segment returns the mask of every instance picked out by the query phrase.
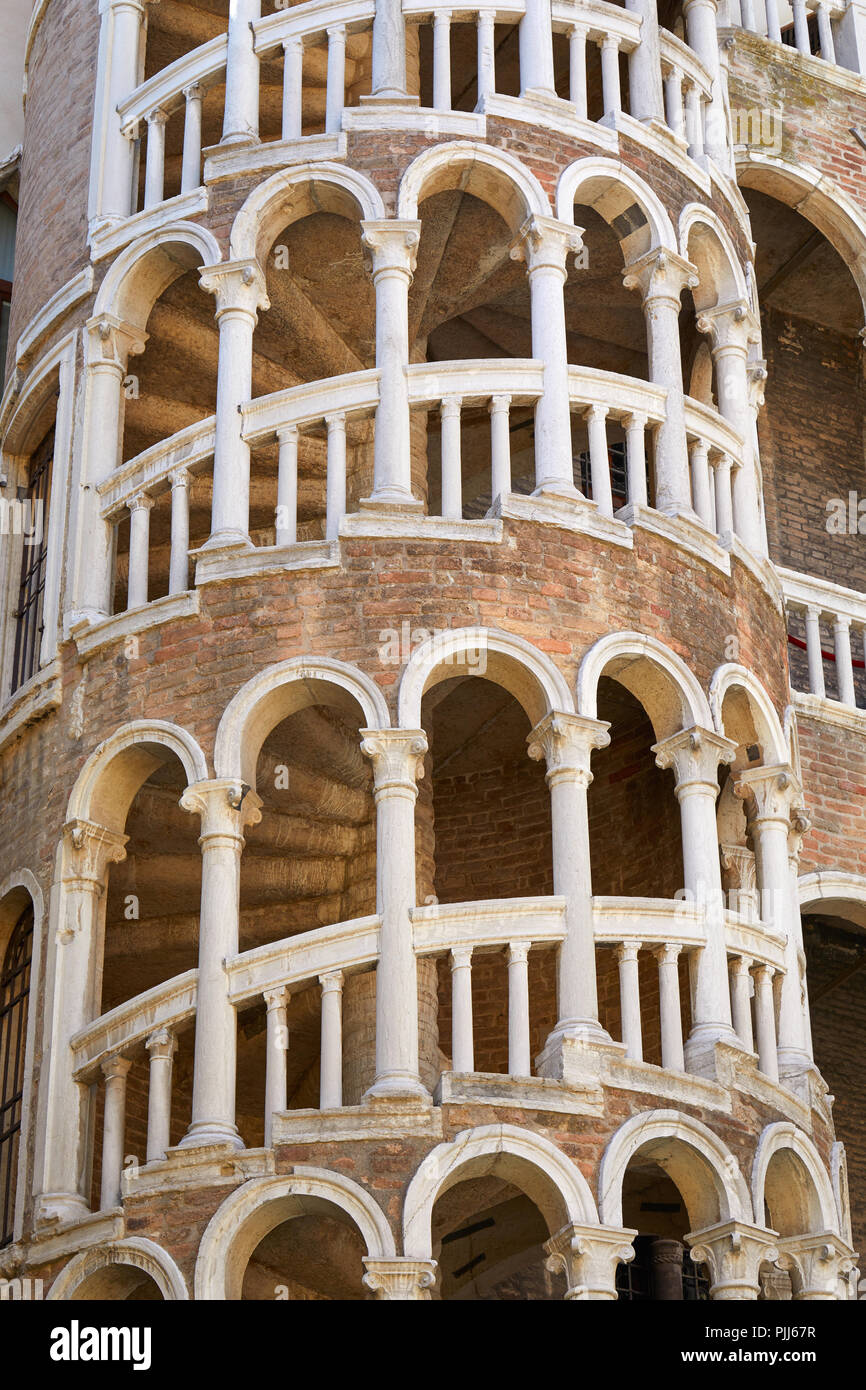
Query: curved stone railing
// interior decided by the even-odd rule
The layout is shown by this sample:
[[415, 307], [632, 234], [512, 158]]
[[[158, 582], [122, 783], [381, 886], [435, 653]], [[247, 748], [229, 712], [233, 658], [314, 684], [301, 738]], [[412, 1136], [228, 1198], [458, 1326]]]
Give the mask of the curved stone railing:
[[[866, 595], [830, 582], [779, 567], [789, 625], [789, 653], [792, 687], [821, 701], [826, 699], [851, 711], [864, 708], [866, 701]], [[852, 646], [852, 631], [857, 635], [860, 655], [855, 656]]]
[[684, 415], [689, 456], [692, 503], [695, 512], [706, 527], [717, 535], [723, 545], [730, 546], [734, 534], [733, 473], [744, 465], [744, 442], [742, 436], [713, 408], [686, 396], [684, 403]]
[[660, 52], [664, 90], [666, 123], [673, 134], [684, 140], [689, 156], [701, 160], [709, 143], [707, 139], [707, 123], [709, 106], [712, 99], [712, 79], [706, 68], [687, 44], [668, 31], [660, 29]]
[[719, 22], [743, 28], [795, 51], [804, 57], [810, 57], [862, 74], [866, 57], [866, 29], [857, 6], [842, 0], [767, 0], [765, 4], [756, 5], [756, 0], [728, 0], [726, 18], [720, 11]]

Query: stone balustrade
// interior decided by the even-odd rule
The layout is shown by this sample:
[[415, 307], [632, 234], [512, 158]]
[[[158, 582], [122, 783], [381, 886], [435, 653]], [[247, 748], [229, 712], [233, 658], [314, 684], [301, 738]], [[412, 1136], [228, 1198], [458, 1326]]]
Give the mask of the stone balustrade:
[[779, 568], [789, 622], [789, 649], [792, 685], [794, 689], [853, 711], [864, 707], [864, 669], [866, 665], [866, 599], [862, 594], [827, 581]]
[[[856, 7], [843, 0], [767, 0], [759, 5], [754, 0], [728, 0], [726, 22], [791, 48], [804, 57], [814, 58], [858, 72], [864, 71], [858, 59], [862, 49], [862, 38], [858, 32], [861, 22]], [[720, 23], [726, 21], [720, 12]]]

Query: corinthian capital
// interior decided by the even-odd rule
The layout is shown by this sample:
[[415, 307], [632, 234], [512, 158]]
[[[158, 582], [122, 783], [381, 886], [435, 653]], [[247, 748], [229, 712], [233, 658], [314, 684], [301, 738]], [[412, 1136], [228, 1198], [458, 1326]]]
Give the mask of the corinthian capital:
[[372, 761], [374, 777], [374, 790], [377, 797], [389, 792], [410, 792], [414, 795], [417, 790], [417, 781], [424, 776], [424, 755], [429, 747], [424, 730], [378, 730], [362, 729], [361, 752]]
[[[770, 767], [760, 767], [740, 772], [734, 787], [734, 794], [744, 801], [749, 820], [757, 822], [768, 820], [782, 821], [789, 828], [794, 807], [802, 814], [802, 788], [791, 767], [786, 764]], [[805, 824], [802, 833], [809, 827]]]
[[110, 864], [121, 862], [125, 857], [128, 837], [92, 822], [77, 819], [68, 823], [64, 829], [67, 851], [64, 877], [65, 881], [77, 880], [83, 884], [103, 886], [106, 869]]
[[421, 229], [420, 220], [379, 219], [362, 221], [362, 243], [368, 265], [374, 280], [382, 273], [395, 272], [405, 274], [410, 283], [415, 270]]
[[546, 760], [548, 786], [561, 779], [573, 780], [587, 788], [592, 780], [590, 765], [592, 751], [607, 746], [610, 742], [608, 723], [574, 714], [551, 712], [527, 736], [528, 754], [534, 761]]
[[124, 370], [129, 356], [140, 354], [144, 351], [149, 336], [144, 330], [109, 313], [102, 313], [88, 320], [86, 326], [88, 334], [88, 366], [105, 364], [120, 370]]
[[577, 254], [583, 247], [582, 233], [583, 229], [550, 217], [533, 215], [524, 222], [510, 249], [511, 260], [525, 261], [529, 275], [541, 267], [550, 267], [561, 273], [564, 279], [567, 269], [567, 258], [570, 253]]
[[623, 284], [628, 289], [638, 289], [644, 304], [657, 299], [666, 299], [674, 301], [679, 305], [682, 290], [687, 287], [694, 288], [700, 283], [697, 270], [694, 265], [678, 255], [664, 248], [656, 248], [640, 257], [624, 269]]
[[698, 316], [696, 322], [699, 332], [710, 335], [712, 352], [737, 351], [747, 354], [749, 342], [760, 341], [760, 328], [750, 307], [744, 299], [704, 310]]
[[730, 764], [734, 761], [737, 746], [733, 741], [711, 731], [696, 726], [679, 732], [653, 746], [652, 750], [656, 756], [656, 765], [663, 769], [674, 768], [677, 791], [695, 784], [703, 784], [717, 789], [717, 771], [720, 763]]
[[202, 839], [219, 834], [241, 839], [245, 827], [257, 824], [261, 819], [261, 798], [247, 785], [235, 779], [214, 779], [193, 784], [184, 791], [179, 802], [182, 809], [200, 814]]
[[258, 261], [252, 257], [247, 259], [224, 262], [202, 269], [199, 279], [202, 288], [215, 296], [217, 304], [217, 317], [231, 310], [245, 312], [257, 321], [258, 311], [270, 308], [270, 302], [267, 295], [265, 275]]

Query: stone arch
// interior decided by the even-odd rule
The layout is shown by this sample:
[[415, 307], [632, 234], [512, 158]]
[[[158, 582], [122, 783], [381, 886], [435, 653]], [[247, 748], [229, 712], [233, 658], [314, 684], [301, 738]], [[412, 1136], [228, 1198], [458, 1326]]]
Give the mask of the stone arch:
[[241, 687], [224, 711], [217, 732], [214, 755], [216, 777], [238, 777], [254, 788], [258, 754], [267, 735], [281, 721], [302, 708], [323, 702], [326, 695], [343, 707], [360, 706], [365, 726], [372, 729], [390, 728], [390, 718], [383, 694], [370, 678], [348, 664], [328, 658], [296, 657], [267, 668]]
[[237, 213], [230, 235], [230, 254], [233, 259], [259, 259], [262, 264], [276, 235], [289, 224], [313, 212], [333, 212], [355, 220], [374, 220], [386, 218], [386, 211], [381, 196], [371, 181], [358, 171], [330, 162], [304, 164], [273, 175], [253, 190]]
[[183, 766], [189, 784], [207, 779], [208, 774], [205, 756], [195, 739], [179, 726], [160, 720], [140, 720], [124, 726], [97, 746], [80, 772], [69, 799], [66, 821], [82, 820], [94, 822], [122, 834], [131, 802], [141, 785], [169, 754], [175, 754]]
[[[189, 1294], [185, 1280], [178, 1266], [170, 1254], [152, 1240], [139, 1237], [130, 1237], [83, 1251], [67, 1264], [54, 1281], [47, 1295], [48, 1300], [61, 1301], [75, 1301], [82, 1286], [92, 1281], [91, 1299], [111, 1299], [111, 1274], [120, 1267], [139, 1269], [155, 1282], [165, 1301], [188, 1301]], [[101, 1271], [107, 1272], [103, 1280], [97, 1278]]]
[[568, 713], [573, 712], [573, 701], [564, 678], [550, 659], [526, 640], [498, 629], [473, 627], [453, 629], [429, 639], [416, 649], [407, 665], [401, 681], [398, 704], [398, 723], [401, 728], [420, 728], [422, 698], [427, 690], [449, 676], [471, 674], [478, 665], [478, 654], [483, 652], [485, 659], [484, 677], [509, 691], [525, 711], [533, 728], [551, 710]]
[[244, 1273], [249, 1259], [262, 1239], [278, 1225], [296, 1215], [317, 1213], [327, 1206], [338, 1207], [354, 1222], [366, 1244], [368, 1259], [393, 1259], [395, 1255], [394, 1239], [382, 1209], [359, 1184], [340, 1174], [313, 1167], [295, 1166], [291, 1175], [268, 1177], [247, 1182], [233, 1192], [216, 1211], [202, 1237], [195, 1269], [195, 1298], [207, 1301], [235, 1301], [240, 1299]]
[[550, 216], [551, 210], [547, 196], [534, 174], [514, 156], [503, 150], [467, 140], [436, 145], [418, 156], [406, 169], [399, 188], [397, 217], [403, 219], [417, 219], [420, 201], [437, 193], [457, 188], [476, 197], [492, 206], [515, 232], [533, 215]]
[[[578, 200], [593, 208], [609, 224], [624, 216], [628, 218], [628, 230], [620, 240], [626, 262], [631, 262], [650, 251], [661, 247], [676, 252], [676, 238], [672, 222], [658, 195], [633, 171], [616, 159], [598, 156], [580, 159], [569, 165], [560, 175], [556, 197], [556, 215], [563, 222], [574, 224], [574, 204]], [[643, 218], [642, 222], [635, 219], [632, 210], [636, 204]]]
[[32, 905], [34, 917], [34, 938], [38, 937], [40, 925], [44, 912], [44, 898], [37, 879], [28, 868], [12, 870], [0, 884], [0, 961], [2, 961], [10, 935], [21, 914], [29, 904]]
[[409, 1185], [404, 1205], [403, 1228], [404, 1253], [408, 1258], [428, 1260], [432, 1257], [432, 1214], [437, 1199], [452, 1186], [469, 1178], [492, 1175], [503, 1176], [518, 1184], [539, 1209], [553, 1235], [565, 1225], [598, 1225], [598, 1216], [588, 1183], [574, 1163], [555, 1145], [540, 1134], [510, 1125], [491, 1125], [461, 1132], [453, 1142], [439, 1145], [426, 1156]]
[[[752, 1198], [756, 1221], [764, 1225], [764, 1203], [772, 1207], [773, 1228], [782, 1236], [817, 1234], [829, 1231], [841, 1234], [837, 1208], [830, 1178], [811, 1139], [791, 1121], [780, 1121], [766, 1126], [760, 1135], [751, 1173]], [[771, 1163], [775, 1160], [776, 1174], [770, 1176]]]
[[[756, 740], [761, 746], [765, 765], [772, 765], [786, 762], [788, 758], [788, 745], [779, 717], [765, 688], [753, 673], [739, 663], [726, 663], [716, 668], [710, 681], [709, 698], [714, 726], [717, 732], [733, 739], [740, 745]], [[725, 705], [728, 696], [732, 696], [733, 706], [729, 708], [726, 728]]]
[[730, 236], [720, 218], [711, 210], [701, 204], [691, 203], [684, 208], [679, 219], [679, 236], [680, 254], [697, 267], [699, 282], [692, 292], [696, 308], [700, 312], [706, 309], [740, 300], [748, 304], [751, 302], [746, 278]]
[[700, 1230], [730, 1220], [752, 1222], [752, 1210], [749, 1191], [736, 1159], [720, 1138], [704, 1124], [675, 1110], [658, 1110], [639, 1113], [624, 1123], [612, 1136], [602, 1158], [599, 1175], [599, 1212], [603, 1225], [618, 1227], [623, 1225], [622, 1196], [623, 1182], [628, 1165], [638, 1152], [646, 1152], [664, 1170], [680, 1191], [693, 1230]]
[[112, 264], [100, 288], [94, 307], [94, 317], [111, 316], [143, 332], [154, 304], [170, 285], [183, 274], [191, 269], [214, 266], [222, 260], [219, 246], [213, 235], [205, 228], [189, 222], [179, 222], [162, 228], [134, 242], [122, 252]]
[[599, 680], [603, 674], [609, 675], [626, 687], [643, 706], [653, 726], [657, 739], [662, 740], [683, 729], [698, 726], [708, 729], [713, 727], [709, 703], [699, 683], [681, 657], [655, 638], [635, 632], [618, 632], [601, 637], [585, 654], [580, 665], [577, 684], [577, 706], [579, 714], [597, 719], [597, 696]]
[[866, 929], [866, 876], [854, 873], [823, 869], [801, 875], [798, 883], [800, 907], [803, 913], [816, 912], [828, 916], [846, 918]]

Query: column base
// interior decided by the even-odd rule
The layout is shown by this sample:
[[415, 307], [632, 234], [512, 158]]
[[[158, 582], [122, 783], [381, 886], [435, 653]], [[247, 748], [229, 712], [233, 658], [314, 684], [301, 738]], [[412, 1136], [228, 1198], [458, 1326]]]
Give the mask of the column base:
[[56, 1225], [62, 1226], [73, 1225], [93, 1216], [88, 1204], [80, 1194], [61, 1192], [41, 1193], [36, 1199], [34, 1217], [34, 1224], [37, 1230]]
[[218, 146], [210, 147], [216, 149], [223, 148], [227, 146], [235, 146], [247, 144], [252, 145], [258, 145], [262, 142], [257, 131], [249, 130], [235, 131], [223, 134]]
[[422, 1082], [419, 1075], [408, 1072], [388, 1072], [378, 1074], [372, 1086], [362, 1095], [362, 1104], [369, 1101], [386, 1100], [390, 1102], [403, 1100], [415, 1103], [421, 1101], [432, 1106], [432, 1098]]
[[695, 1026], [684, 1046], [684, 1057], [686, 1071], [709, 1080], [718, 1080], [718, 1070], [715, 1053], [716, 1044], [720, 1043], [748, 1055], [744, 1044], [730, 1025], [708, 1023]]
[[395, 90], [384, 90], [373, 93], [359, 96], [359, 106], [363, 108], [394, 108], [403, 111], [417, 109], [420, 105], [420, 97]]
[[359, 499], [359, 510], [363, 513], [389, 516], [410, 514], [419, 516], [424, 514], [424, 503], [412, 494], [393, 488], [375, 492], [368, 497]]
[[251, 550], [255, 548], [247, 532], [231, 530], [222, 530], [211, 534], [208, 539], [199, 550], [189, 552], [193, 558], [200, 554], [208, 552], [234, 550], [238, 549]]
[[589, 500], [571, 483], [564, 479], [560, 480], [556, 479], [540, 483], [530, 495], [534, 499], [548, 499], [552, 501], [579, 501], [585, 503]]
[[598, 1086], [601, 1058], [604, 1053], [621, 1056], [625, 1055], [625, 1045], [614, 1042], [597, 1021], [589, 1020], [576, 1026], [582, 1031], [568, 1032], [554, 1031], [547, 1040], [543, 1050], [536, 1059], [536, 1068], [539, 1076], [545, 1079], [559, 1081], [575, 1087]]
[[217, 1144], [228, 1144], [237, 1150], [245, 1149], [245, 1145], [235, 1125], [214, 1121], [202, 1121], [192, 1124], [178, 1145], [177, 1149], [188, 1149]]

